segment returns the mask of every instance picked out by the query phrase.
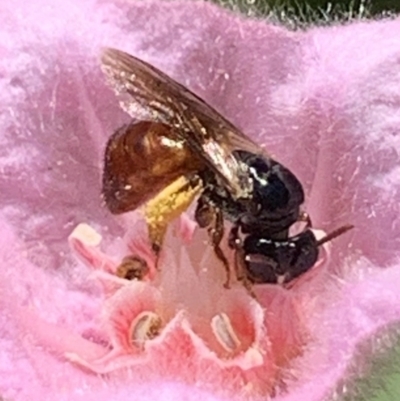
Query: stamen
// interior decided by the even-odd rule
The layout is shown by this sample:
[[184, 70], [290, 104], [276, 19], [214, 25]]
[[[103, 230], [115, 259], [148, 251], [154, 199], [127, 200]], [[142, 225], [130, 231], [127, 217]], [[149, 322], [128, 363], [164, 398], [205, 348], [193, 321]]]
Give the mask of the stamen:
[[241, 344], [239, 339], [234, 331], [230, 320], [228, 316], [224, 313], [220, 313], [212, 318], [211, 323], [212, 330], [217, 339], [220, 344], [225, 350], [229, 352], [233, 352], [237, 350]]
[[148, 266], [145, 260], [137, 256], [127, 256], [122, 260], [121, 264], [117, 267], [116, 274], [119, 277], [124, 278], [128, 280], [137, 280], [141, 281], [148, 274], [149, 270]]
[[130, 333], [130, 337], [132, 342], [135, 346], [143, 347], [146, 341], [148, 341], [154, 338], [159, 335], [162, 327], [162, 320], [159, 315], [153, 312], [146, 311], [139, 314], [134, 320], [131, 325]]
[[74, 238], [79, 240], [86, 245], [91, 246], [95, 246], [99, 245], [102, 239], [102, 236], [96, 231], [92, 227], [85, 223], [79, 223], [75, 228], [70, 235], [70, 238]]

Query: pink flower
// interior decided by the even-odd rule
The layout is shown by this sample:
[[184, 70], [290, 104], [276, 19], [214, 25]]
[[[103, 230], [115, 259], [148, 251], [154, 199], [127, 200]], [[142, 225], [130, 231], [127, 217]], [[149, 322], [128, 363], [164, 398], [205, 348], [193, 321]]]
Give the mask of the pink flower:
[[[400, 125], [399, 106], [399, 20], [372, 22], [294, 32], [259, 21], [246, 20], [206, 3], [63, 1], [38, 0], [32, 5], [21, 1], [1, 4], [2, 45], [1, 72], [2, 98], [0, 179], [2, 280], [0, 286], [0, 395], [9, 400], [96, 400], [247, 399], [264, 398], [275, 391], [275, 400], [321, 400], [333, 394], [341, 383], [352, 378], [357, 345], [377, 337], [382, 330], [400, 320], [398, 250], [399, 226], [398, 130]], [[226, 290], [220, 285], [222, 269], [209, 267], [212, 256], [201, 244], [206, 233], [196, 230], [192, 241], [174, 244], [171, 230], [161, 272], [140, 283], [118, 280], [110, 273], [125, 254], [141, 245], [140, 225], [131, 214], [117, 219], [101, 206], [99, 194], [103, 148], [110, 133], [130, 118], [121, 111], [100, 70], [98, 57], [102, 46], [117, 47], [155, 64], [202, 96], [298, 175], [307, 191], [307, 208], [315, 226], [328, 231], [344, 223], [353, 223], [356, 229], [332, 243], [330, 260], [288, 292], [276, 287], [260, 287], [255, 302], [239, 287]], [[87, 259], [81, 264], [69, 249], [68, 238], [75, 227], [85, 221], [103, 236], [101, 245], [71, 244]], [[94, 271], [87, 264], [95, 266], [104, 288], [90, 278]], [[182, 231], [174, 225], [170, 228], [179, 239]]]
[[[260, 304], [249, 295], [243, 286], [236, 285], [229, 291], [223, 288], [224, 272], [207, 243], [207, 236], [203, 230], [197, 231], [188, 244], [180, 235], [184, 231], [178, 226], [167, 235], [163, 253], [158, 264], [160, 271], [153, 280], [133, 281], [117, 278], [114, 274], [116, 265], [110, 268], [106, 256], [80, 239], [81, 233], [73, 234], [70, 239], [72, 247], [94, 270], [94, 275], [103, 283], [107, 298], [104, 305], [104, 321], [111, 345], [110, 349], [105, 348], [104, 356], [90, 361], [80, 357], [80, 350], [67, 355], [70, 359], [94, 372], [105, 373], [124, 368], [137, 368], [139, 375], [145, 368], [152, 374], [175, 377], [186, 376], [187, 381], [199, 380], [202, 376], [199, 366], [206, 370], [203, 380], [213, 382], [210, 378], [210, 372], [214, 371], [213, 376], [226, 379], [235, 384], [237, 392], [249, 381], [259, 386], [261, 391], [266, 392], [270, 388], [277, 370], [273, 365], [279, 362], [271, 357], [271, 345], [269, 337], [265, 335], [264, 312]], [[132, 239], [125, 238], [133, 254], [143, 256], [135, 243], [140, 234], [136, 231]], [[270, 379], [259, 382], [257, 374], [269, 374]], [[182, 375], [182, 364], [186, 365], [186, 374]], [[237, 379], [238, 373], [246, 377], [241, 380]], [[284, 352], [277, 352], [280, 357]], [[165, 371], [159, 368], [164, 365]]]

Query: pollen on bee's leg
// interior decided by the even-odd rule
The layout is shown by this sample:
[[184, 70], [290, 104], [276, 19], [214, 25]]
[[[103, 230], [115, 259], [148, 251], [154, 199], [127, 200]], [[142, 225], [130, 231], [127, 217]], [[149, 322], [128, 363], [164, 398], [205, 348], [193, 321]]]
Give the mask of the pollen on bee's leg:
[[233, 328], [230, 320], [228, 316], [224, 313], [220, 313], [212, 318], [211, 323], [212, 330], [215, 336], [219, 343], [225, 350], [229, 352], [233, 352], [237, 350], [240, 346], [240, 341]]
[[162, 191], [156, 196], [145, 204], [143, 208], [144, 215], [148, 228], [149, 237], [154, 251], [158, 255], [161, 250], [164, 238], [169, 224], [187, 210], [201, 189], [200, 183], [193, 183], [185, 177], [181, 176]]
[[133, 321], [131, 325], [129, 333], [132, 344], [138, 347], [143, 348], [145, 343], [150, 340], [156, 337], [160, 334], [163, 324], [163, 322], [160, 316], [154, 312], [150, 311], [144, 311], [137, 316]]

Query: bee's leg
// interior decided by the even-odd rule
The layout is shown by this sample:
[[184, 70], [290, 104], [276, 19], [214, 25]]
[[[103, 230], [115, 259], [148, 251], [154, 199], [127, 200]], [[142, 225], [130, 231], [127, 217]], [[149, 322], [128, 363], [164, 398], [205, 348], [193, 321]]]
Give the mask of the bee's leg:
[[[231, 228], [228, 239], [228, 244], [230, 248], [234, 250], [234, 264], [236, 277], [238, 281], [243, 281], [245, 276], [244, 263], [244, 252], [242, 246], [242, 242], [238, 234], [239, 230], [239, 226], [236, 224]], [[243, 258], [243, 263], [242, 261]]]
[[195, 213], [195, 219], [201, 228], [207, 228], [210, 236], [213, 249], [217, 257], [222, 263], [226, 272], [226, 280], [224, 284], [224, 288], [230, 288], [231, 274], [229, 263], [220, 246], [224, 233], [224, 226], [223, 215], [221, 210], [209, 204], [209, 202], [204, 197], [200, 197]]
[[169, 224], [180, 215], [187, 210], [187, 209], [201, 190], [202, 185], [198, 177], [195, 176], [190, 178], [182, 176], [168, 186], [147, 203], [144, 207], [144, 214], [148, 227], [149, 235], [152, 249], [156, 257], [156, 266], [162, 246], [163, 240]]
[[228, 244], [230, 248], [235, 250], [242, 246], [242, 242], [239, 236], [239, 226], [236, 222], [236, 224], [234, 224], [230, 231], [228, 239]]
[[235, 224], [232, 228], [230, 232], [228, 241], [229, 247], [234, 250], [234, 263], [236, 278], [245, 288], [254, 299], [255, 295], [252, 289], [252, 282], [248, 278], [246, 273], [245, 254], [242, 244], [242, 242], [238, 234], [239, 232], [239, 225]]
[[221, 248], [220, 249], [220, 244], [224, 235], [224, 226], [223, 215], [220, 209], [216, 209], [215, 220], [215, 226], [209, 230], [214, 250], [217, 256], [222, 262], [226, 271], [226, 280], [224, 284], [224, 288], [230, 288], [231, 274], [230, 267], [228, 261]]

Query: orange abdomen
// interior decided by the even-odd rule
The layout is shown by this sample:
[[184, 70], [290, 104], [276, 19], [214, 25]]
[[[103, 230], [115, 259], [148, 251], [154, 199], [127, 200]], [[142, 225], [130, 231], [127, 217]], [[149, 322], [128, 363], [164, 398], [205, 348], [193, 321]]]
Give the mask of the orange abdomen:
[[143, 121], [122, 127], [114, 133], [107, 143], [105, 154], [105, 167], [103, 175], [103, 197], [106, 204], [112, 213], [117, 214], [133, 210], [153, 197], [168, 185], [181, 176], [187, 176], [200, 170], [203, 165], [199, 158], [187, 147], [183, 139], [178, 138], [171, 127], [161, 123]]

